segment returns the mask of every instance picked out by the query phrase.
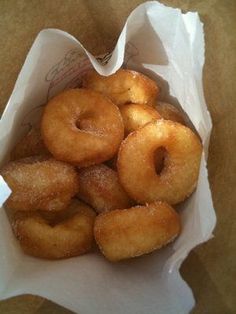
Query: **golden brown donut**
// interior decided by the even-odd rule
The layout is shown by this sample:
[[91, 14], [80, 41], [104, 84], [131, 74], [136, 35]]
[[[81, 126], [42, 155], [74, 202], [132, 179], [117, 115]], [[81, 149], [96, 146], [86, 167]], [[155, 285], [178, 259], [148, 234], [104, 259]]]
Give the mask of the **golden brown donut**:
[[79, 186], [79, 179], [78, 174], [74, 167], [68, 164], [61, 162], [49, 157], [42, 157], [30, 157], [16, 161], [10, 162], [1, 169], [0, 173], [9, 186], [12, 192], [5, 204], [11, 209], [20, 210], [34, 210], [41, 209], [39, 210], [57, 211], [66, 208], [69, 204], [73, 196], [78, 192]]
[[78, 201], [74, 200], [64, 213], [64, 217], [59, 213], [59, 219], [53, 222], [49, 222], [36, 211], [22, 212], [17, 212], [14, 217], [12, 226], [16, 237], [19, 241], [22, 248], [25, 253], [32, 256], [48, 259], [56, 259], [67, 258], [84, 254], [90, 250], [93, 242], [93, 228], [95, 216], [96, 216], [93, 210], [88, 206]]
[[[188, 128], [178, 123], [162, 119], [147, 124], [143, 127], [132, 133], [122, 142], [118, 156], [117, 166], [119, 178], [122, 185], [130, 197], [138, 202], [143, 204], [159, 200], [165, 201], [171, 204], [176, 204], [182, 201], [192, 193], [196, 186], [197, 182], [202, 151], [202, 145], [197, 136]], [[154, 158], [156, 150], [163, 146], [166, 151], [166, 155], [164, 163], [164, 167], [160, 174], [156, 173]]]
[[107, 259], [114, 262], [120, 260], [138, 256], [151, 252], [162, 247], [173, 240], [180, 232], [180, 218], [173, 208], [166, 203], [162, 202], [155, 202], [145, 206], [137, 206], [122, 210], [116, 210], [98, 215], [96, 218], [94, 228], [94, 233], [95, 239], [101, 251]]
[[159, 94], [159, 88], [155, 82], [143, 74], [132, 70], [120, 69], [115, 73], [109, 76], [103, 76], [98, 74], [95, 70], [91, 70], [87, 72], [83, 78], [83, 87], [95, 90], [105, 95], [111, 99], [118, 106], [129, 103], [154, 104]]
[[120, 107], [120, 111], [123, 119], [125, 131], [126, 136], [130, 133], [143, 126], [147, 123], [161, 118], [161, 116], [154, 108], [147, 105], [141, 104], [127, 104], [125, 105]]
[[42, 119], [41, 130], [44, 141], [48, 149], [56, 159], [68, 162], [82, 167], [100, 163], [111, 158], [116, 153], [124, 135], [124, 128], [121, 115], [117, 107], [108, 99], [96, 92], [84, 89], [72, 89], [63, 92], [49, 101], [45, 108]]
[[50, 154], [49, 153], [43, 142], [43, 140], [39, 129], [32, 127], [28, 133], [18, 142], [14, 148], [11, 153], [11, 160], [15, 160], [28, 157], [33, 156], [48, 154]]
[[90, 205], [99, 213], [116, 209], [120, 209], [129, 207], [133, 204], [131, 200], [126, 193], [120, 184], [118, 178], [117, 172], [111, 169], [103, 164], [99, 164], [101, 165], [97, 165], [81, 169], [79, 172], [80, 182], [80, 187], [78, 197]]
[[169, 120], [180, 123], [184, 125], [186, 125], [184, 114], [174, 106], [168, 103], [164, 102], [158, 101], [158, 103], [155, 107], [156, 109], [163, 119], [168, 120]]

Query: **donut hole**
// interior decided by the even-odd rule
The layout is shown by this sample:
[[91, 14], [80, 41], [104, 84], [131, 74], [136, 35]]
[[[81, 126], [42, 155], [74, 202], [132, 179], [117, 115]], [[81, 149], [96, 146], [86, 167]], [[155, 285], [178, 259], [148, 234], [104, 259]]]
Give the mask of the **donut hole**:
[[158, 175], [160, 175], [164, 167], [165, 161], [165, 159], [167, 155], [167, 150], [163, 147], [159, 147], [159, 148], [155, 150], [154, 155], [154, 160], [155, 170]]
[[70, 206], [69, 211], [67, 207], [65, 210], [57, 211], [59, 212], [45, 211], [38, 211], [41, 216], [50, 227], [54, 227], [59, 224], [64, 222], [64, 221], [69, 219], [76, 214], [77, 210], [76, 208]]
[[93, 131], [94, 129], [94, 125], [92, 117], [90, 114], [84, 114], [81, 116], [75, 121], [75, 125], [77, 129], [87, 131]]
[[82, 130], [84, 128], [84, 124], [83, 119], [79, 118], [81, 119], [76, 120], [75, 125], [77, 129]]
[[63, 221], [63, 219], [61, 217], [61, 213], [59, 212], [54, 212], [38, 211], [38, 212], [42, 218], [43, 220], [44, 218], [45, 223], [49, 225], [50, 227], [54, 227], [59, 223]]

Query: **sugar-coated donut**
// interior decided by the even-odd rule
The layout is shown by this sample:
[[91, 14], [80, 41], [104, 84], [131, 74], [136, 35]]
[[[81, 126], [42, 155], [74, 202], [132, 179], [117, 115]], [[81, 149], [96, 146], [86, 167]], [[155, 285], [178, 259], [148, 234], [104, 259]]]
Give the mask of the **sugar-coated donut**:
[[94, 70], [89, 70], [83, 78], [83, 87], [95, 90], [105, 95], [111, 99], [115, 104], [119, 106], [128, 103], [132, 103], [153, 104], [157, 98], [159, 94], [159, 88], [155, 82], [143, 74], [132, 70], [120, 69], [115, 73], [109, 76], [104, 76], [100, 75]]
[[[198, 137], [188, 128], [178, 123], [162, 119], [147, 124], [143, 127], [132, 133], [122, 142], [118, 155], [117, 168], [120, 181], [122, 185], [130, 197], [139, 203], [143, 204], [158, 200], [162, 200], [171, 204], [175, 204], [181, 202], [192, 193], [196, 186], [198, 176], [202, 150], [202, 146]], [[166, 150], [164, 166], [160, 174], [157, 174], [154, 161], [155, 151], [161, 147]]]
[[147, 123], [161, 118], [161, 115], [152, 107], [147, 105], [141, 104], [127, 104], [120, 107], [120, 111], [123, 119], [125, 131], [126, 136], [130, 133], [143, 126]]
[[30, 157], [10, 162], [1, 169], [0, 173], [9, 186], [12, 192], [6, 202], [6, 206], [12, 209], [19, 210], [38, 210], [36, 209], [52, 211], [62, 210], [68, 206], [73, 196], [78, 192], [79, 186], [79, 177], [76, 169], [72, 166], [63, 162], [61, 162], [49, 157], [38, 156], [36, 157]]
[[100, 163], [111, 158], [117, 151], [124, 135], [124, 128], [121, 115], [117, 107], [109, 99], [94, 91], [83, 89], [73, 89], [65, 91], [51, 99], [45, 108], [42, 119], [41, 130], [44, 142], [48, 149], [56, 159], [68, 162], [82, 167]]
[[116, 209], [126, 208], [132, 205], [133, 203], [124, 190], [120, 184], [118, 178], [117, 172], [113, 170], [104, 164], [100, 164], [81, 169], [79, 172], [80, 182], [80, 187], [78, 197], [90, 205], [99, 213]]
[[24, 252], [29, 255], [47, 259], [56, 259], [67, 258], [84, 254], [90, 250], [93, 242], [93, 228], [95, 216], [95, 212], [88, 206], [78, 201], [74, 200], [67, 209], [64, 213], [64, 218], [59, 211], [59, 220], [55, 218], [54, 222], [50, 222], [41, 216], [39, 212], [34, 211], [22, 212], [17, 212], [14, 216], [12, 224], [13, 230]]
[[101, 251], [108, 260], [112, 261], [116, 261], [142, 255], [153, 251], [162, 247], [173, 240], [180, 232], [180, 220], [179, 216], [171, 206], [163, 202], [155, 202], [145, 206], [138, 206], [127, 209], [120, 210], [116, 210], [98, 215], [95, 220], [94, 231], [95, 239]]

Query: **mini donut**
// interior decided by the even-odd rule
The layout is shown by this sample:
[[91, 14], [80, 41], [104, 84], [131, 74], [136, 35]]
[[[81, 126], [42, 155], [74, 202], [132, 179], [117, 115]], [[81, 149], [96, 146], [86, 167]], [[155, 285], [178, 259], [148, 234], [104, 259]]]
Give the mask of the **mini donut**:
[[[121, 184], [131, 198], [142, 204], [160, 200], [165, 201], [171, 204], [176, 204], [182, 201], [192, 193], [196, 186], [197, 182], [202, 151], [202, 146], [198, 137], [188, 128], [178, 123], [163, 119], [146, 124], [145, 126], [130, 134], [122, 143], [119, 151], [117, 165], [118, 173]], [[164, 162], [164, 166], [160, 174], [157, 174], [154, 161], [155, 151], [161, 147], [166, 150], [166, 156]]]
[[49, 153], [43, 142], [43, 140], [39, 129], [32, 127], [28, 133], [18, 142], [14, 148], [11, 153], [11, 160], [15, 160], [28, 157], [33, 156], [48, 154], [50, 154]]
[[179, 216], [171, 206], [163, 202], [155, 202], [145, 206], [137, 206], [129, 208], [129, 209], [117, 210], [100, 214], [95, 218], [94, 233], [95, 239], [101, 251], [107, 259], [113, 262], [142, 255], [153, 251], [162, 247], [172, 241], [177, 237], [180, 232], [180, 220]]
[[115, 73], [109, 76], [104, 76], [100, 75], [94, 70], [89, 70], [83, 78], [82, 83], [83, 87], [89, 88], [99, 92], [107, 96], [118, 106], [130, 103], [155, 104], [154, 103], [158, 96], [160, 91], [159, 88], [155, 82], [146, 76], [138, 72], [124, 69], [120, 69]]
[[24, 212], [16, 212], [12, 225], [14, 233], [19, 242], [21, 247], [26, 254], [37, 257], [48, 259], [58, 259], [67, 258], [84, 254], [91, 249], [93, 241], [93, 228], [95, 217], [95, 212], [88, 206], [78, 201], [74, 200], [67, 209], [66, 214], [53, 222], [49, 222], [41, 216], [39, 212], [34, 211]]
[[184, 125], [186, 125], [184, 114], [174, 106], [168, 103], [158, 101], [158, 103], [155, 107], [156, 109], [163, 119], [168, 120], [169, 120], [180, 123]]
[[80, 182], [80, 187], [78, 197], [90, 205], [99, 213], [116, 209], [120, 209], [129, 207], [133, 204], [131, 200], [120, 184], [118, 178], [117, 172], [111, 169], [103, 164], [82, 168], [79, 172]]
[[83, 167], [102, 162], [111, 158], [117, 151], [124, 135], [124, 128], [121, 115], [117, 107], [109, 99], [98, 93], [90, 90], [82, 89], [71, 89], [65, 91], [51, 99], [45, 108], [42, 119], [41, 130], [44, 142], [48, 149], [56, 159]]
[[16, 161], [10, 162], [1, 169], [0, 173], [12, 191], [12, 192], [6, 202], [6, 206], [15, 210], [36, 210], [57, 211], [66, 208], [69, 204], [73, 196], [78, 192], [79, 184], [79, 179], [78, 174], [74, 167], [63, 162], [61, 162], [49, 157], [30, 157]]
[[161, 118], [161, 115], [153, 108], [147, 105], [141, 104], [128, 104], [121, 107], [120, 106], [120, 111], [123, 119], [125, 131], [126, 136], [130, 133], [143, 126], [147, 123]]

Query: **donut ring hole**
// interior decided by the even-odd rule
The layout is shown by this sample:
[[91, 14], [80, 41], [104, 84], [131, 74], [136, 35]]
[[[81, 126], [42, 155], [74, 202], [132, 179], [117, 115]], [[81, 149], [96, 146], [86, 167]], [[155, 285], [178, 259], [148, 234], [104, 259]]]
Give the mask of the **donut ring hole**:
[[75, 119], [75, 125], [78, 130], [83, 131], [89, 132], [93, 132], [97, 133], [97, 129], [94, 122], [93, 115], [92, 113], [86, 112], [85, 112]]
[[156, 149], [153, 154], [155, 170], [157, 175], [161, 175], [161, 174], [163, 170], [165, 165], [165, 161], [167, 157], [168, 153], [165, 147], [161, 146]]
[[66, 209], [55, 213], [56, 212], [51, 212], [39, 211], [40, 215], [45, 222], [51, 227], [54, 227], [62, 222], [71, 218], [76, 214], [76, 207], [71, 206], [70, 210]]
[[130, 86], [129, 88], [116, 89], [118, 90], [116, 91], [111, 93], [111, 95], [113, 95], [126, 94], [127, 92], [128, 96], [131, 90]]

